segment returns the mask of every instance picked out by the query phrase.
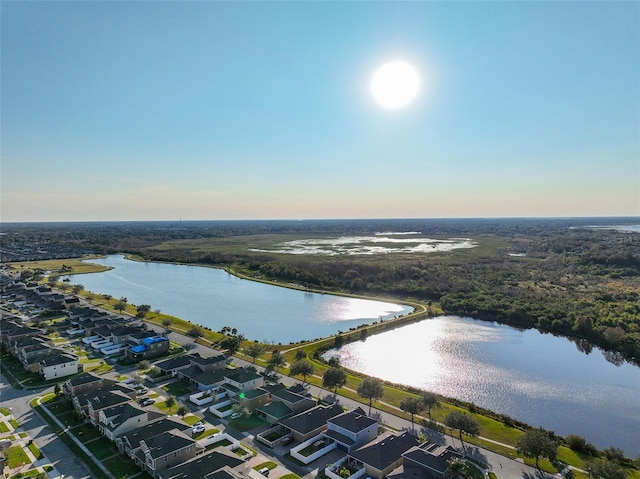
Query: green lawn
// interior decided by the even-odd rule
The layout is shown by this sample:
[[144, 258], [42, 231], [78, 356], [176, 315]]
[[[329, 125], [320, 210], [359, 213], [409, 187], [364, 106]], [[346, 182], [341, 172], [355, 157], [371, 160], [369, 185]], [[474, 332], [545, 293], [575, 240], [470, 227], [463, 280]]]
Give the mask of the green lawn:
[[18, 446], [11, 446], [6, 452], [7, 464], [9, 468], [13, 468], [18, 467], [24, 464], [30, 464], [31, 462], [28, 456], [24, 451], [22, 447]]
[[35, 443], [31, 442], [28, 446], [29, 449], [37, 460], [42, 458], [43, 456], [41, 452], [38, 448]]
[[193, 437], [193, 439], [198, 440], [216, 434], [220, 432], [220, 430], [216, 428], [212, 428], [212, 429], [205, 430], [204, 432], [198, 435]]
[[8, 409], [4, 408], [0, 408], [0, 414], [6, 416], [10, 415], [10, 411]]
[[190, 393], [191, 391], [187, 385], [182, 381], [177, 381], [161, 387], [161, 388], [169, 394], [178, 397]]
[[118, 479], [130, 478], [135, 475], [139, 475], [141, 470], [136, 464], [129, 459], [119, 455], [104, 461], [103, 462], [104, 466]]
[[0, 422], [0, 433], [10, 432], [9, 431], [10, 429], [8, 427], [5, 422]]
[[111, 443], [108, 439], [104, 438], [99, 438], [101, 439], [86, 442], [83, 439], [82, 441], [87, 449], [89, 449], [98, 460], [102, 461], [106, 458], [115, 454], [118, 452], [116, 447], [114, 443]]
[[243, 416], [237, 419], [230, 421], [230, 425], [231, 425], [236, 429], [240, 431], [246, 431], [266, 424], [266, 421], [260, 418], [255, 415], [253, 415], [248, 418], [243, 415]]
[[197, 416], [192, 414], [187, 414], [183, 419], [183, 420], [186, 424], [191, 425], [196, 424], [194, 423], [198, 422], [203, 420], [201, 418]]
[[276, 463], [271, 461], [266, 461], [268, 462], [261, 463], [253, 467], [254, 470], [259, 470], [263, 468], [273, 469], [277, 467], [277, 465]]

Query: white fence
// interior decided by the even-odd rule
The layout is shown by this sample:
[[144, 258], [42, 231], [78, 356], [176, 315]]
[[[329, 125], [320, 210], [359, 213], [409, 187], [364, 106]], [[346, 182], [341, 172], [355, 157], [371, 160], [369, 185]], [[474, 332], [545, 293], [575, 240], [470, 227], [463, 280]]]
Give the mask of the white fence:
[[[331, 479], [343, 479], [339, 474], [340, 469], [346, 462], [348, 458], [346, 456], [337, 462], [325, 468], [324, 472], [327, 477]], [[358, 479], [366, 474], [366, 469], [367, 468], [363, 467], [357, 471], [349, 476], [349, 479]]]
[[[234, 413], [233, 408], [229, 407], [226, 410], [225, 408], [233, 403], [231, 399], [224, 401], [215, 404], [209, 407], [209, 411], [213, 414], [220, 418], [225, 418]], [[225, 410], [221, 412], [221, 409], [225, 409]]]
[[[290, 452], [291, 456], [306, 465], [312, 462], [333, 450], [337, 448], [337, 444], [334, 440], [327, 444], [327, 437], [321, 434], [310, 439], [291, 449]], [[320, 442], [326, 444], [309, 456], [305, 456], [301, 454], [301, 450]]]

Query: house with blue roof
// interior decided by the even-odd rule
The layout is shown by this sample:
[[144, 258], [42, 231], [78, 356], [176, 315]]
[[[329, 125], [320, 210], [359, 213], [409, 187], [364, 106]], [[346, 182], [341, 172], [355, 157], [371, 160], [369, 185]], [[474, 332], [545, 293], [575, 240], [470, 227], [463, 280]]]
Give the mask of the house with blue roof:
[[130, 347], [125, 350], [125, 357], [129, 358], [135, 361], [139, 361], [158, 357], [164, 355], [169, 351], [170, 341], [166, 336], [154, 336], [152, 337], [147, 337], [142, 339], [139, 344]]

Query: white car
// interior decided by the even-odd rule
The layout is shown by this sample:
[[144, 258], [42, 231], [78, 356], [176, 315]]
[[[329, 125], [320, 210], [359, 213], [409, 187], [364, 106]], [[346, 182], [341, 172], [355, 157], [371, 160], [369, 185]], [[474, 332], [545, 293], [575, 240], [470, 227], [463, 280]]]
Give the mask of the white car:
[[242, 413], [238, 412], [235, 412], [229, 417], [233, 420], [237, 419], [241, 417], [242, 417]]
[[206, 427], [202, 424], [198, 425], [194, 425], [192, 428], [192, 433], [195, 434], [199, 434], [205, 431]]

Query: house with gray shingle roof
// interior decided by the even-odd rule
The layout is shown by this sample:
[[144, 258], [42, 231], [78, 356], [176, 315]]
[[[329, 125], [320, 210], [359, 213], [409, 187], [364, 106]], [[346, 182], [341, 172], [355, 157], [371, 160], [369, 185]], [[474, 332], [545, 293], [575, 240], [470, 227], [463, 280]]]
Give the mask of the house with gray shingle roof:
[[413, 447], [403, 454], [403, 464], [387, 476], [390, 479], [442, 479], [450, 461], [454, 459], [463, 459], [463, 456], [456, 451], [451, 447], [429, 442]]
[[91, 372], [86, 372], [71, 378], [64, 382], [63, 387], [63, 392], [66, 397], [70, 399], [78, 394], [82, 394], [94, 389], [98, 389], [106, 385], [115, 384], [117, 381], [101, 377]]
[[350, 452], [347, 458], [347, 462], [352, 466], [357, 468], [365, 467], [367, 476], [376, 479], [383, 479], [395, 469], [402, 465], [403, 459], [403, 454], [412, 448], [420, 444], [417, 438], [406, 432], [400, 435], [388, 434], [384, 434], [370, 443], [354, 451]]
[[365, 412], [360, 407], [352, 411], [348, 411], [327, 420], [327, 430], [324, 435], [337, 443], [338, 447], [349, 452], [362, 446], [374, 440], [378, 434], [379, 424], [377, 420], [367, 416]]
[[38, 362], [39, 372], [45, 380], [64, 377], [75, 374], [78, 372], [80, 364], [77, 357], [52, 348], [51, 350], [40, 358]]
[[191, 431], [191, 426], [175, 418], [163, 416], [157, 419], [150, 420], [147, 424], [124, 433], [121, 433], [117, 436], [115, 441], [119, 451], [133, 458], [136, 452], [140, 447], [140, 442], [149, 440], [167, 430], [177, 429], [186, 433]]
[[159, 472], [177, 464], [182, 463], [196, 456], [204, 447], [200, 445], [189, 436], [177, 429], [171, 429], [151, 438], [140, 441], [140, 447], [134, 455], [134, 459], [139, 466], [155, 478], [159, 477]]
[[145, 425], [151, 420], [164, 416], [162, 412], [155, 412], [146, 410], [135, 402], [131, 401], [103, 409], [99, 413], [98, 427], [101, 433], [113, 442], [117, 436], [123, 434], [134, 429]]
[[236, 455], [225, 448], [217, 448], [209, 452], [195, 457], [183, 463], [161, 471], [157, 474], [160, 479], [184, 479], [207, 478], [220, 477], [215, 475], [216, 471], [224, 470], [228, 475], [230, 471], [233, 478], [242, 477], [247, 468], [247, 463]]
[[329, 406], [325, 406], [321, 405], [282, 420], [278, 423], [289, 432], [295, 440], [302, 442], [315, 436], [326, 430], [328, 420], [342, 413], [343, 410], [341, 406], [336, 404]]

